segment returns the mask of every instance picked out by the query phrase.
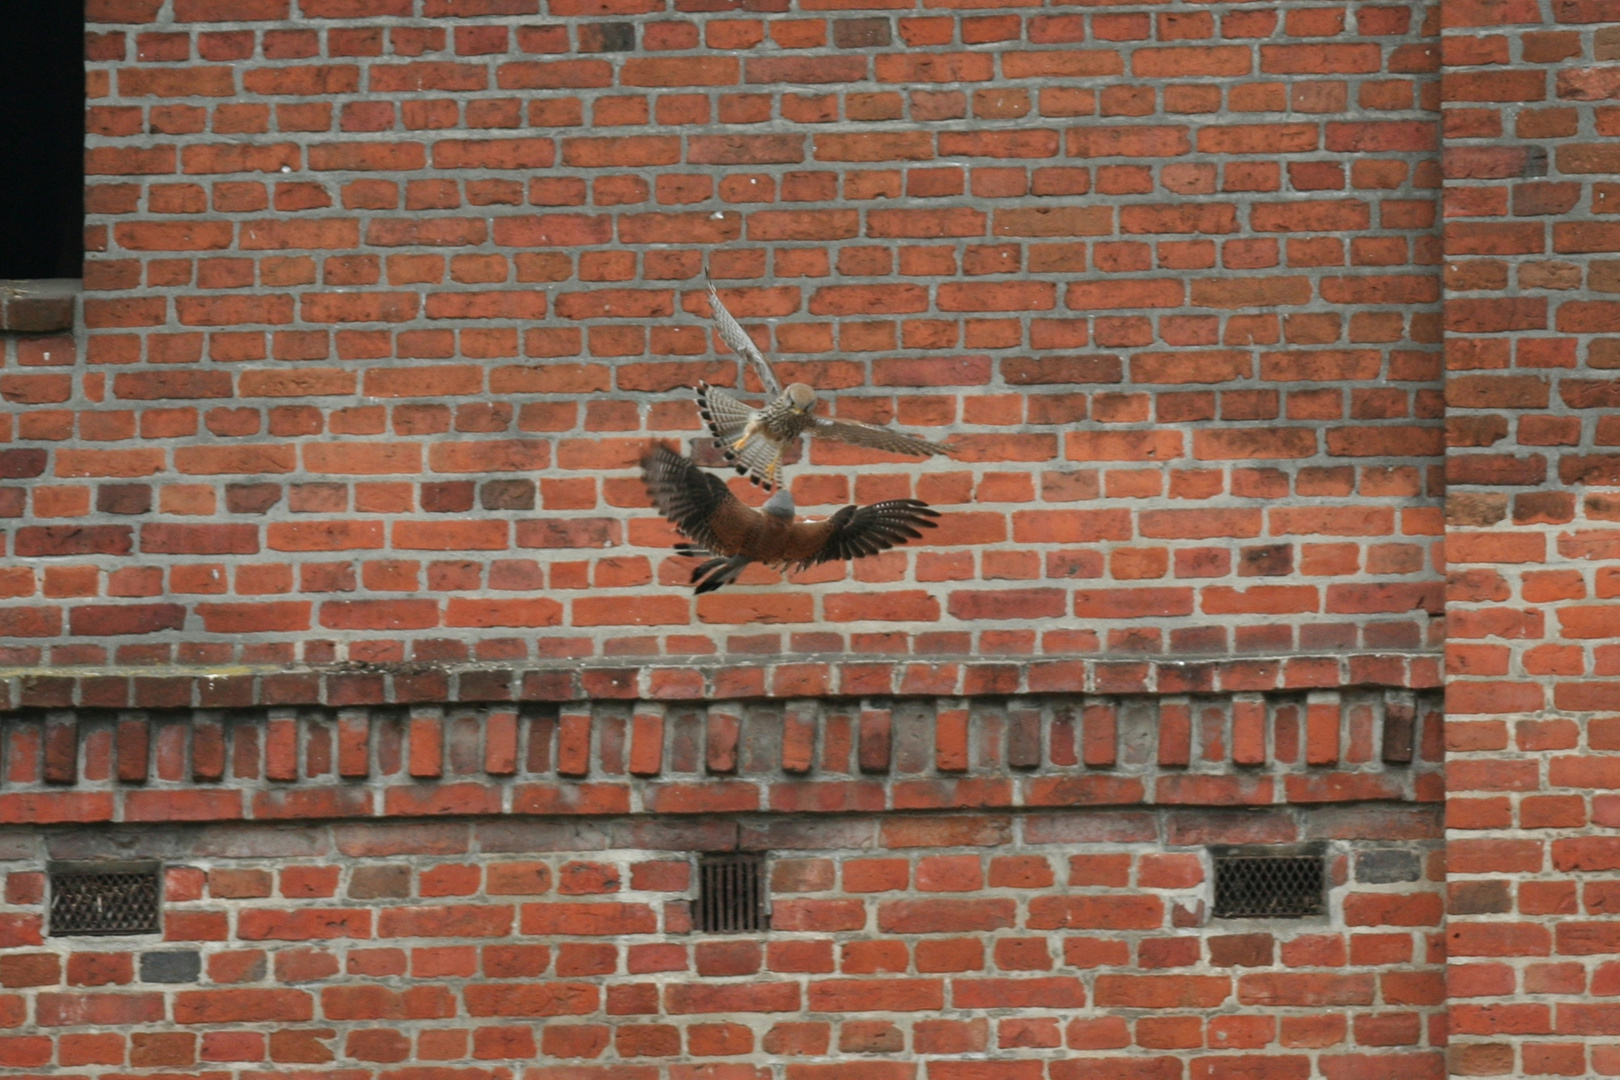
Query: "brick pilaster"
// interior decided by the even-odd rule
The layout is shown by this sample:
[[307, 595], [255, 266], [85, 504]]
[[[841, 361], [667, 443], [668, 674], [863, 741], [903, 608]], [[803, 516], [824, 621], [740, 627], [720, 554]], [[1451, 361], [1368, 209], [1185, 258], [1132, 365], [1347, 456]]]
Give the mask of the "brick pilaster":
[[1452, 1069], [1460, 1075], [1608, 1075], [1620, 1072], [1620, 1008], [1605, 997], [1620, 941], [1612, 924], [1620, 851], [1609, 830], [1620, 821], [1620, 805], [1603, 791], [1620, 783], [1620, 603], [1620, 452], [1620, 381], [1620, 301], [1616, 301], [1620, 154], [1620, 8], [1592, 0], [1491, 3], [1449, 0], [1444, 5], [1447, 326], [1449, 635], [1447, 692]]

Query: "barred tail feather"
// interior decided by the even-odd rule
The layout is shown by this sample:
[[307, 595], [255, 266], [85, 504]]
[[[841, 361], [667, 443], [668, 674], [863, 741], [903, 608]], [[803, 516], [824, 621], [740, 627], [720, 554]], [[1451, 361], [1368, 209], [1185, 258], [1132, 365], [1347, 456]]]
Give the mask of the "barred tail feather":
[[762, 434], [757, 432], [750, 436], [740, 449], [733, 450], [730, 444], [722, 445], [722, 452], [738, 473], [746, 476], [756, 485], [768, 490], [774, 489], [774, 468], [780, 464], [784, 447], [771, 441]]
[[725, 444], [736, 441], [755, 414], [754, 408], [705, 382], [700, 382], [696, 391], [701, 416], [715, 438]]

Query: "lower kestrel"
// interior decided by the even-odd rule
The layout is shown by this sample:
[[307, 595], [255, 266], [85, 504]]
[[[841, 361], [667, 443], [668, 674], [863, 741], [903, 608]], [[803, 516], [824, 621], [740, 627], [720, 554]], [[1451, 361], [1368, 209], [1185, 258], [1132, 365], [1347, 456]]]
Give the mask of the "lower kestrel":
[[735, 580], [749, 563], [757, 562], [784, 570], [805, 568], [819, 563], [858, 558], [883, 551], [921, 536], [920, 528], [934, 528], [938, 513], [919, 500], [891, 500], [863, 506], [847, 505], [823, 521], [795, 521], [795, 502], [785, 488], [775, 492], [760, 511], [743, 504], [718, 477], [706, 472], [668, 446], [661, 444], [651, 446], [641, 460], [642, 476], [656, 507], [691, 543], [677, 546], [680, 554], [709, 558], [694, 570], [692, 578], [696, 593], [707, 593]]

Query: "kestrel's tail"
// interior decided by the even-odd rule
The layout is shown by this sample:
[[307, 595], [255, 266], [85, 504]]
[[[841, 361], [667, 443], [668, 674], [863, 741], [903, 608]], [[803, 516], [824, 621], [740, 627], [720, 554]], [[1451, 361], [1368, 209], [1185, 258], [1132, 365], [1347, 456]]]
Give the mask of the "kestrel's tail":
[[772, 442], [756, 429], [749, 434], [749, 426], [758, 414], [757, 410], [727, 393], [704, 382], [700, 382], [696, 391], [701, 414], [725, 458], [739, 474], [748, 476], [753, 483], [769, 491], [775, 488], [775, 473], [782, 456], [782, 448]]
[[783, 448], [767, 439], [763, 434], [757, 432], [749, 435], [738, 449], [731, 444], [722, 444], [721, 450], [727, 460], [739, 474], [747, 476], [755, 485], [770, 491], [776, 487], [776, 473], [783, 455]]
[[[715, 555], [693, 569], [690, 581], [695, 586], [693, 594], [698, 595], [714, 591], [734, 581], [752, 560], [745, 556], [719, 557]], [[678, 554], [691, 557], [700, 557], [713, 554], [706, 549], [688, 544], [679, 544], [674, 548]]]
[[696, 390], [701, 415], [714, 437], [724, 443], [734, 442], [741, 434], [755, 414], [755, 410], [747, 404], [704, 382], [700, 382]]

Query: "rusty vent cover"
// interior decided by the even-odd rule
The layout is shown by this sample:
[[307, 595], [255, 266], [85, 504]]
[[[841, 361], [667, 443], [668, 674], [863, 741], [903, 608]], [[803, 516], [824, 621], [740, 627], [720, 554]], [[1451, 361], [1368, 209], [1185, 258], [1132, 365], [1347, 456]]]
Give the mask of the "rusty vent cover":
[[769, 921], [766, 903], [764, 854], [751, 853], [703, 857], [699, 863], [700, 876], [695, 915], [695, 928], [700, 931], [715, 933], [737, 933], [767, 930]]
[[156, 934], [160, 929], [159, 916], [160, 868], [158, 864], [121, 864], [102, 867], [52, 867], [49, 871], [50, 893], [50, 936]]
[[1324, 882], [1324, 852], [1320, 850], [1302, 852], [1297, 849], [1281, 852], [1250, 848], [1230, 848], [1212, 850], [1215, 872], [1215, 898], [1213, 915], [1217, 918], [1302, 918], [1324, 914], [1325, 909]]

